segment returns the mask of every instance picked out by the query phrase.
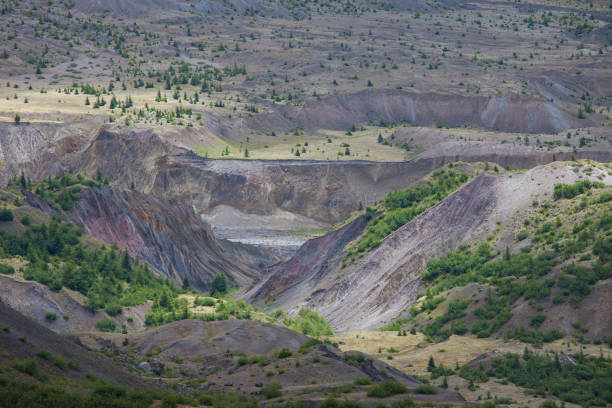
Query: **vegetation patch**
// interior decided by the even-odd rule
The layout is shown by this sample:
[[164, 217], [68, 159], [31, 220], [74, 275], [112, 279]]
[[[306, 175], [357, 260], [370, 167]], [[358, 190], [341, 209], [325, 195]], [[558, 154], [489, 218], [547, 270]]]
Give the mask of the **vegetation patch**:
[[333, 335], [333, 332], [331, 328], [324, 318], [314, 311], [307, 308], [301, 308], [295, 318], [285, 317], [282, 320], [283, 324], [290, 329], [303, 334], [312, 336]]
[[[481, 243], [475, 250], [465, 244], [439, 258], [429, 261], [422, 277], [427, 286], [426, 297], [420, 308], [413, 309], [413, 316], [423, 312], [435, 310], [444, 299], [439, 294], [456, 287], [463, 287], [473, 282], [490, 288], [477, 307], [469, 308], [472, 300], [460, 300], [450, 303], [446, 312], [424, 325], [422, 331], [432, 340], [440, 341], [447, 338], [452, 334], [463, 334], [470, 332], [478, 337], [488, 337], [497, 332], [513, 317], [512, 308], [520, 298], [538, 311], [540, 302], [552, 299], [554, 304], [567, 302], [574, 307], [579, 307], [584, 297], [590, 294], [594, 285], [598, 282], [612, 277], [612, 214], [609, 201], [600, 199], [610, 190], [600, 183], [583, 180], [571, 185], [556, 185], [556, 195], [559, 200], [566, 200], [570, 197], [580, 201], [575, 205], [566, 201], [562, 208], [546, 202], [541, 204], [537, 214], [525, 220], [526, 229], [521, 231], [521, 239], [532, 236], [531, 245], [523, 246], [517, 253], [511, 253], [507, 247], [505, 251], [495, 251], [488, 242]], [[562, 338], [563, 334], [555, 329], [542, 333], [537, 329], [546, 319], [546, 314], [536, 313], [530, 319], [531, 330], [520, 327], [503, 335], [508, 339], [512, 338], [531, 343], [537, 346]], [[399, 330], [412, 319], [403, 317], [387, 327]], [[463, 319], [469, 312], [477, 318], [469, 328]], [[561, 263], [561, 273], [555, 277], [550, 273]], [[603, 190], [599, 196], [589, 194], [595, 188]], [[575, 221], [573, 225], [561, 221], [562, 217]]]
[[555, 352], [554, 356], [533, 354], [526, 349], [523, 355], [508, 353], [504, 357], [493, 359], [489, 370], [484, 370], [483, 366], [473, 369], [463, 366], [460, 371], [459, 375], [473, 382], [485, 382], [490, 378], [504, 379], [527, 389], [534, 395], [553, 395], [563, 401], [587, 407], [592, 406], [606, 406], [612, 404], [612, 362], [609, 358], [597, 357], [588, 357], [581, 353], [570, 355], [561, 355]]
[[394, 395], [406, 393], [409, 391], [403, 384], [390, 380], [386, 380], [375, 384], [369, 387], [367, 391], [367, 396], [373, 398], [386, 398]]
[[68, 211], [72, 209], [75, 203], [79, 200], [81, 191], [85, 187], [97, 187], [108, 184], [108, 180], [102, 177], [101, 173], [98, 171], [95, 179], [89, 179], [80, 174], [75, 176], [69, 173], [65, 173], [54, 178], [43, 179], [37, 182], [33, 182], [22, 173], [19, 177], [16, 175], [9, 179], [8, 186], [19, 186], [24, 189], [34, 192], [38, 196], [46, 201], [58, 210]]
[[383, 239], [416, 217], [442, 200], [470, 179], [469, 175], [451, 170], [442, 169], [433, 173], [430, 180], [421, 185], [403, 190], [391, 191], [377, 208], [369, 207], [365, 209], [365, 214], [369, 221], [364, 235], [347, 252], [343, 263], [351, 261], [358, 257], [362, 257], [373, 248], [379, 245]]

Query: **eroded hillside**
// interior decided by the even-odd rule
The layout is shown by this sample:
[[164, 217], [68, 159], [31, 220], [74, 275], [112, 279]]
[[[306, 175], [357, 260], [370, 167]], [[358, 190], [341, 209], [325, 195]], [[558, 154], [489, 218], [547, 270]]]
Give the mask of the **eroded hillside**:
[[[259, 283], [247, 296], [249, 300], [264, 303], [273, 299], [275, 306], [289, 309], [308, 305], [326, 317], [335, 330], [378, 327], [389, 323], [415, 304], [423, 287], [421, 273], [428, 260], [440, 256], [462, 244], [485, 239], [494, 232], [510, 234], [517, 229], [534, 201], [552, 200], [553, 186], [559, 183], [572, 183], [584, 177], [610, 184], [610, 176], [605, 167], [585, 165], [586, 174], [568, 164], [556, 163], [546, 166], [541, 166], [525, 172], [509, 172], [500, 174], [490, 171], [481, 174], [444, 200], [388, 236], [373, 249], [347, 264], [345, 258], [348, 247], [344, 246], [328, 256], [324, 266], [319, 263], [310, 263], [311, 268], [300, 269], [299, 278], [294, 280], [285, 288], [280, 277], [290, 272], [286, 263], [270, 268], [270, 273], [262, 277], [270, 283]], [[278, 283], [282, 290], [275, 289], [276, 296], [267, 296], [256, 288]], [[502, 250], [507, 238], [497, 240], [498, 249]], [[288, 264], [300, 263], [298, 258]]]

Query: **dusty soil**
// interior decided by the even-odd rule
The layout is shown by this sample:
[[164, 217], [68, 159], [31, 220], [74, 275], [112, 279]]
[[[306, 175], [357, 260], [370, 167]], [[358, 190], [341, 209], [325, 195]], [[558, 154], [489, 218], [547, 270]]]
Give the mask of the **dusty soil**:
[[[232, 390], [249, 395], [256, 392], [264, 385], [276, 382], [281, 385], [284, 399], [303, 400], [319, 403], [331, 393], [337, 393], [340, 386], [352, 383], [357, 378], [369, 378], [372, 382], [390, 378], [402, 383], [412, 390], [421, 383], [384, 363], [366, 356], [363, 362], [351, 363], [341, 351], [328, 344], [315, 345], [300, 353], [300, 347], [308, 342], [309, 338], [282, 327], [257, 322], [236, 320], [216, 322], [204, 322], [197, 320], [186, 320], [173, 323], [138, 334], [124, 336], [116, 334], [81, 334], [82, 341], [90, 347], [114, 354], [120, 359], [130, 361], [135, 365], [142, 361], [148, 361], [153, 367], [163, 363], [163, 372], [148, 374], [165, 382], [177, 377], [203, 390]], [[440, 390], [438, 394], [431, 396], [412, 394], [417, 401], [458, 402], [464, 400], [457, 392]], [[368, 398], [365, 394], [366, 386], [354, 386], [343, 398], [362, 401], [367, 406], [373, 406], [376, 400]], [[283, 349], [291, 350], [282, 358], [276, 353]], [[254, 363], [248, 362], [250, 357], [258, 357]], [[402, 398], [397, 396], [386, 401]]]

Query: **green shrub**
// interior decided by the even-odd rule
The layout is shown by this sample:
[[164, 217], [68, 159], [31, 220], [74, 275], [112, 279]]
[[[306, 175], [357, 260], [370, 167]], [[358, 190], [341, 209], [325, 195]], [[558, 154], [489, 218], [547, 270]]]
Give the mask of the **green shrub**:
[[528, 231], [524, 230], [523, 230], [519, 232], [516, 237], [516, 241], [522, 241], [529, 237], [529, 235]]
[[569, 199], [581, 194], [592, 188], [601, 188], [605, 186], [602, 182], [595, 182], [588, 180], [580, 180], [575, 183], [571, 185], [565, 184], [557, 184], [554, 186], [554, 190], [553, 194], [556, 201], [557, 200], [563, 198]]
[[213, 278], [211, 282], [211, 289], [210, 291], [211, 295], [218, 297], [226, 294], [228, 290], [228, 285], [227, 278], [224, 273], [218, 272]]
[[521, 326], [517, 326], [514, 331], [509, 331], [503, 334], [506, 340], [511, 339], [515, 339], [519, 340], [523, 342], [532, 344], [537, 347], [541, 347], [542, 343], [549, 343], [555, 341], [564, 337], [563, 333], [557, 329], [552, 329], [548, 331], [544, 332], [537, 330], [529, 330], [525, 329]]
[[602, 193], [599, 198], [599, 203], [605, 203], [611, 201], [612, 201], [612, 193], [608, 192], [604, 193]]
[[279, 397], [282, 395], [281, 386], [280, 384], [275, 382], [267, 385], [261, 388], [260, 393], [265, 399], [270, 399]]
[[437, 394], [438, 391], [436, 387], [432, 385], [428, 384], [424, 384], [415, 388], [413, 392], [416, 394]]
[[64, 369], [68, 367], [69, 366], [69, 362], [65, 359], [60, 356], [56, 355], [53, 355], [51, 358], [52, 361], [55, 366], [61, 369]]
[[467, 333], [468, 329], [466, 324], [465, 324], [464, 320], [458, 320], [451, 323], [451, 330], [453, 334], [460, 335]]
[[11, 366], [16, 370], [33, 377], [39, 380], [44, 381], [48, 378], [45, 374], [41, 373], [36, 362], [32, 359], [28, 359], [26, 360], [18, 360], [14, 362]]
[[6, 222], [13, 221], [13, 215], [12, 211], [6, 208], [2, 208], [1, 210], [0, 208], [0, 222]]
[[353, 384], [349, 384], [344, 384], [340, 386], [335, 390], [338, 392], [348, 394], [348, 393], [352, 393], [354, 389], [353, 388]]
[[96, 323], [96, 327], [100, 330], [104, 332], [112, 332], [116, 330], [116, 324], [113, 320], [104, 318], [100, 320]]
[[292, 351], [286, 348], [283, 348], [276, 353], [276, 356], [281, 359], [287, 358], [292, 356], [293, 355]]
[[362, 363], [365, 361], [365, 356], [363, 353], [357, 352], [349, 352], [344, 354], [344, 360], [350, 364], [355, 365]]
[[544, 314], [537, 314], [531, 317], [530, 324], [532, 327], [538, 327], [545, 321], [547, 316]]
[[49, 321], [55, 321], [57, 318], [57, 314], [54, 312], [46, 312], [45, 315], [45, 319]]
[[[0, 376], [0, 407], [36, 407], [89, 408], [107, 407], [120, 408], [148, 408], [154, 406], [160, 406], [166, 408], [181, 406], [197, 406], [196, 401], [185, 395], [163, 392], [155, 388], [128, 390], [118, 386], [105, 384], [96, 380], [93, 376], [89, 375], [90, 381], [95, 381], [89, 389], [84, 389], [80, 381], [78, 384], [68, 383], [65, 389], [57, 385], [42, 385], [29, 381], [18, 381]], [[255, 406], [255, 401], [232, 393], [226, 393], [217, 395], [201, 395], [198, 402], [207, 406], [245, 408]], [[155, 401], [162, 401], [156, 405]]]
[[373, 398], [385, 398], [394, 395], [405, 393], [409, 390], [404, 385], [394, 381], [387, 380], [375, 384], [369, 387], [367, 391], [367, 396]]
[[4, 264], [0, 264], [0, 274], [2, 274], [11, 275], [15, 273], [15, 269], [12, 266]]
[[297, 351], [302, 354], [306, 354], [312, 351], [313, 347], [322, 343], [321, 341], [315, 338], [310, 338], [307, 342], [300, 346], [299, 350]]
[[107, 313], [112, 316], [115, 316], [121, 313], [122, 311], [122, 306], [116, 303], [109, 303], [111, 304], [107, 304], [105, 308], [106, 313]]
[[412, 408], [414, 405], [414, 401], [410, 398], [407, 397], [400, 400], [392, 402], [389, 408]]
[[210, 307], [215, 306], [216, 302], [214, 299], [207, 297], [196, 297], [194, 301], [194, 305], [197, 306], [203, 306]]
[[354, 385], [367, 385], [371, 384], [371, 380], [369, 378], [365, 377], [361, 377], [354, 380]]
[[333, 335], [333, 331], [324, 318], [314, 311], [307, 308], [302, 308], [300, 310], [295, 318], [285, 317], [282, 322], [290, 329], [306, 335], [312, 336]]

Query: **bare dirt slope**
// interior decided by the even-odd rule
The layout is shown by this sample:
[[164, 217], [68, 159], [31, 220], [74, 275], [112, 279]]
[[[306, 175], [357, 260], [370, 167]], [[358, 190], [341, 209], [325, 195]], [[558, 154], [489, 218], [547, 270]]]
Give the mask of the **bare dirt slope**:
[[301, 287], [308, 284], [309, 280], [314, 286], [324, 276], [328, 268], [337, 264], [345, 246], [350, 242], [360, 236], [367, 224], [365, 217], [361, 216], [355, 220], [337, 230], [320, 237], [309, 240], [301, 247], [294, 256], [263, 270], [260, 278], [245, 292], [244, 297], [252, 303], [262, 306], [270, 299], [274, 299], [288, 289], [296, 286]]
[[[428, 259], [439, 256], [464, 242], [483, 239], [495, 229], [498, 222], [502, 229], [520, 217], [520, 211], [529, 208], [534, 200], [551, 199], [554, 183], [573, 183], [580, 177], [600, 178], [607, 184], [612, 184], [612, 176], [598, 169], [590, 176], [576, 174], [568, 164], [557, 163], [546, 166], [540, 166], [523, 173], [489, 174], [480, 175], [443, 201], [389, 236], [376, 248], [355, 264], [342, 268], [340, 263], [341, 257], [336, 257], [334, 265], [328, 265], [324, 273], [314, 279], [305, 278], [311, 273], [316, 276], [320, 269], [307, 269], [299, 283], [275, 298], [274, 306], [292, 310], [305, 306], [311, 307], [326, 317], [335, 330], [378, 327], [393, 320], [417, 300], [417, 292], [421, 289], [420, 274]], [[284, 270], [280, 267], [276, 274], [282, 274]], [[272, 283], [275, 277], [268, 277]], [[262, 298], [264, 302], [270, 299]]]
[[[44, 371], [50, 373], [57, 379], [66, 377], [75, 380], [84, 380], [86, 375], [94, 375], [110, 383], [131, 387], [145, 386], [146, 381], [128, 372], [109, 359], [85, 348], [76, 337], [69, 338], [58, 334], [51, 330], [40, 325], [31, 319], [17, 312], [4, 304], [0, 303], [0, 325], [5, 329], [0, 334], [0, 347], [4, 350], [10, 350], [10, 359], [20, 359], [35, 358]], [[59, 356], [69, 362], [78, 366], [78, 371], [72, 368], [60, 369], [48, 359], [44, 359], [36, 356], [41, 350]], [[8, 354], [3, 354], [0, 359], [7, 360]]]
[[[201, 390], [231, 390], [246, 394], [256, 393], [264, 386], [273, 383], [279, 384], [284, 398], [319, 404], [341, 385], [349, 387], [344, 393], [347, 399], [360, 401], [366, 406], [374, 406], [377, 400], [368, 398], [364, 386], [351, 386], [358, 377], [374, 382], [389, 379], [402, 383], [410, 390], [414, 390], [421, 382], [370, 356], [352, 352], [344, 353], [329, 344], [313, 342], [309, 337], [291, 331], [283, 327], [252, 321], [235, 320], [212, 322], [203, 322], [199, 320], [183, 320], [141, 333], [124, 336], [113, 334], [81, 334], [83, 341], [91, 347], [111, 351], [116, 354], [133, 357], [138, 360], [148, 356], [150, 366], [158, 370], [151, 375], [164, 377], [170, 373], [198, 381]], [[440, 389], [436, 395], [411, 395], [418, 401], [432, 400], [438, 402], [460, 402], [464, 399], [457, 393]], [[405, 397], [401, 395], [386, 401], [391, 401]], [[128, 339], [127, 343], [122, 342], [124, 337]]]

